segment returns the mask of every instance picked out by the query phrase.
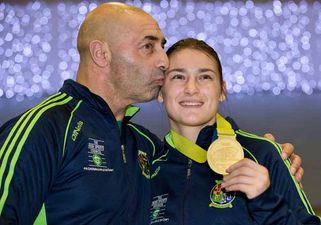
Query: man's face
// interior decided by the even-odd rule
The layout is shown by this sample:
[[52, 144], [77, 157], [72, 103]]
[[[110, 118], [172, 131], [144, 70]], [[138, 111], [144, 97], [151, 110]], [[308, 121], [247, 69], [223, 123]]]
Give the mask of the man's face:
[[139, 102], [145, 102], [154, 99], [157, 95], [164, 81], [164, 70], [166, 70], [168, 66], [168, 59], [164, 50], [165, 41], [164, 36], [155, 20], [148, 15], [132, 15], [125, 26], [125, 28], [119, 30], [119, 38], [115, 41], [115, 45], [111, 46], [112, 57], [111, 58], [111, 71], [114, 84], [118, 91], [122, 99], [126, 100], [128, 104]]

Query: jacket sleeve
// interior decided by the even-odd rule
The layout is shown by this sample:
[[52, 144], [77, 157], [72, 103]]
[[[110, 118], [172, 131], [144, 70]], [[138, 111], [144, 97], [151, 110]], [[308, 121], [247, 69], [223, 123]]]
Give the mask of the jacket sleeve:
[[58, 155], [57, 156], [58, 145], [57, 136], [51, 123], [42, 118], [32, 117], [22, 117], [7, 124], [1, 129], [0, 138], [0, 213], [0, 224], [21, 224], [26, 225], [33, 224], [39, 213], [43, 205], [49, 190], [54, 180], [57, 169]]
[[271, 187], [259, 196], [249, 201], [249, 209], [251, 212], [256, 223], [266, 225], [270, 224], [277, 225], [310, 224], [320, 224], [320, 219], [315, 215], [311, 206], [303, 190], [299, 184], [291, 174], [289, 170], [290, 165], [290, 161], [283, 161], [280, 156], [281, 149], [278, 145], [274, 144], [275, 145], [268, 148], [269, 150], [260, 163], [267, 167], [269, 171], [271, 182]]

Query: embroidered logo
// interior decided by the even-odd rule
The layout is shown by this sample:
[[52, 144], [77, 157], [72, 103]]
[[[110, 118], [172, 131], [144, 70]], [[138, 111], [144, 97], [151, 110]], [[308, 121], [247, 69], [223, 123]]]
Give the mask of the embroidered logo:
[[150, 165], [148, 161], [148, 158], [147, 153], [140, 150], [138, 150], [138, 162], [140, 167], [142, 171], [142, 174], [148, 179], [150, 179], [156, 176], [158, 173], [160, 169], [159, 165], [155, 171], [154, 171], [152, 175], [151, 176], [150, 169], [151, 169]]
[[168, 194], [162, 194], [164, 195], [160, 195], [153, 197], [150, 212], [151, 224], [162, 222], [168, 222], [169, 220], [169, 218], [165, 217], [166, 204], [168, 199]]
[[140, 150], [138, 150], [138, 159], [139, 165], [142, 171], [142, 173], [146, 178], [150, 179], [150, 168], [147, 155], [146, 153]]
[[84, 170], [91, 171], [108, 172], [112, 172], [115, 170], [111, 168], [108, 168], [104, 152], [104, 141], [91, 138], [89, 138], [88, 149], [88, 166], [86, 166], [85, 165]]
[[211, 202], [209, 205], [209, 207], [222, 208], [232, 208], [232, 202], [234, 201], [235, 197], [235, 192], [224, 192], [221, 187], [222, 180], [215, 180], [216, 184], [212, 189], [210, 193], [210, 198]]

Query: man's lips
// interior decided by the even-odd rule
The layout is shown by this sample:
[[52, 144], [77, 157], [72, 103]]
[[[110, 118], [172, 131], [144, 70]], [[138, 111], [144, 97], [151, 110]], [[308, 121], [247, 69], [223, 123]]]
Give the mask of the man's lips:
[[164, 78], [160, 78], [158, 79], [157, 79], [153, 82], [158, 85], [163, 86], [164, 82]]

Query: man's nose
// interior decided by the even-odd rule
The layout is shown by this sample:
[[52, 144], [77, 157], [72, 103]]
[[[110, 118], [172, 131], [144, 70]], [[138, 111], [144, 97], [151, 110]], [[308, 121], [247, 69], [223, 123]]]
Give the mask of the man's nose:
[[168, 68], [169, 64], [169, 61], [166, 53], [164, 49], [162, 49], [160, 53], [160, 56], [159, 61], [157, 66], [163, 71], [164, 71]]

